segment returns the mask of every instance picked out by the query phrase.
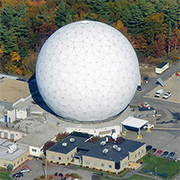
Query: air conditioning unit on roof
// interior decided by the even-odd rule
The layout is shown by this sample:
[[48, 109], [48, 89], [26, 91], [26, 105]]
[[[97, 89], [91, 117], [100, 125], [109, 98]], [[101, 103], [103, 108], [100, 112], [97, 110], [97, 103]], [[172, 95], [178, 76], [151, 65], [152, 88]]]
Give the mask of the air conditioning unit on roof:
[[120, 149], [122, 148], [118, 147], [117, 146], [116, 151], [120, 152], [122, 150]]
[[104, 149], [102, 152], [105, 154], [107, 154], [108, 153], [108, 149]]
[[66, 147], [68, 145], [66, 144], [68, 143], [64, 142], [63, 141], [62, 146]]
[[119, 148], [118, 147], [118, 145], [113, 145], [113, 149]]
[[106, 141], [101, 141], [100, 144], [102, 146], [104, 146], [106, 143]]
[[75, 142], [75, 138], [70, 138], [70, 142]]

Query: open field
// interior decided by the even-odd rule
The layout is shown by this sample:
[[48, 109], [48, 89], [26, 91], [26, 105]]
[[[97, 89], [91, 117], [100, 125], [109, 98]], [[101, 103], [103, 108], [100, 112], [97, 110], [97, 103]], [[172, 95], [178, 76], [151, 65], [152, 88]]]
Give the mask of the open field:
[[148, 170], [149, 172], [145, 174], [152, 175], [153, 172], [156, 172], [156, 174], [161, 174], [165, 173], [167, 174], [167, 178], [170, 179], [173, 177], [174, 177], [174, 175], [180, 171], [180, 161], [175, 162], [174, 160], [167, 159], [165, 158], [157, 157], [153, 155], [151, 156], [146, 155], [142, 158], [143, 162], [143, 163], [148, 164], [138, 172], [143, 173], [144, 173], [145, 170]]
[[9, 176], [10, 173], [8, 172], [4, 172], [0, 171], [0, 180], [10, 180], [11, 178]]
[[148, 180], [152, 180], [154, 179], [142, 176], [136, 175], [134, 175], [127, 179], [128, 180], [144, 180], [144, 179]]

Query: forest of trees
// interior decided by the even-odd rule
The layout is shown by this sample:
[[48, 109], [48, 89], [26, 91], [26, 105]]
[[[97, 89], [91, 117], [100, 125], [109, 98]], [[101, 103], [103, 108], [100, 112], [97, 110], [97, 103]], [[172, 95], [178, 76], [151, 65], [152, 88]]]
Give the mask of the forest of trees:
[[[82, 20], [93, 20], [103, 22], [112, 26], [124, 34], [136, 50], [139, 59], [143, 58], [151, 62], [155, 62], [159, 58], [174, 54], [178, 54], [180, 50], [180, 3], [176, 0], [1, 0], [0, 3], [0, 54], [1, 61], [0, 68], [0, 72], [5, 74], [32, 75], [35, 71], [36, 62], [38, 54], [42, 46], [49, 36], [59, 28], [71, 22]], [[175, 56], [174, 60], [178, 60], [178, 56]]]

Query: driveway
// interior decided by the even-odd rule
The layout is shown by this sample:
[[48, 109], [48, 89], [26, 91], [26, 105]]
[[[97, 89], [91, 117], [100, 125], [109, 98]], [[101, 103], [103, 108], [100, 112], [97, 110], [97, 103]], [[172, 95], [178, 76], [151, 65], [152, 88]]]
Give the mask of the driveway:
[[[93, 173], [89, 171], [78, 169], [78, 166], [74, 165], [73, 165], [69, 167], [64, 166], [60, 165], [53, 164], [49, 164], [49, 166], [47, 168], [47, 174], [50, 175], [52, 174], [53, 176], [55, 173], [56, 172], [66, 174], [76, 173], [81, 176], [85, 180], [91, 180]], [[45, 175], [45, 167], [42, 165], [43, 161], [41, 160], [34, 159], [27, 161], [23, 166], [27, 166], [32, 170], [28, 173], [24, 173], [24, 176], [18, 179], [21, 180], [33, 180], [33, 179], [42, 175]], [[18, 172], [22, 167], [21, 165], [17, 170], [13, 172], [13, 174]]]

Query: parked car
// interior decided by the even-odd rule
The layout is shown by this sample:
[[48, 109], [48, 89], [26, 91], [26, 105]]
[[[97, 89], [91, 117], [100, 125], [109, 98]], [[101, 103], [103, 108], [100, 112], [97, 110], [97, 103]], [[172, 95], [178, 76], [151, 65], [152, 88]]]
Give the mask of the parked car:
[[159, 91], [158, 89], [154, 95], [154, 97], [155, 97], [159, 98], [163, 93], [163, 89], [159, 89]]
[[60, 178], [62, 179], [60, 180], [66, 180], [66, 177], [64, 176]]
[[143, 90], [142, 89], [142, 88], [139, 84], [137, 87], [138, 92], [139, 91]]
[[173, 93], [169, 92], [166, 92], [163, 96], [162, 98], [164, 99], [168, 99], [171, 95]]
[[156, 148], [152, 148], [149, 152], [150, 154], [154, 154], [157, 150]]
[[176, 72], [175, 76], [176, 74], [176, 76], [180, 76], [180, 72]]
[[152, 149], [152, 146], [151, 145], [147, 145], [146, 148], [146, 152], [147, 152]]
[[14, 178], [23, 177], [23, 173], [19, 173], [21, 172], [14, 174], [13, 173], [12, 178]]
[[159, 150], [154, 154], [158, 156], [162, 154], [163, 151], [161, 150]]
[[170, 153], [168, 151], [164, 151], [162, 155], [160, 156], [163, 157], [168, 157], [166, 156]]
[[170, 152], [168, 156], [168, 158], [171, 158], [169, 159], [174, 158], [175, 154], [175, 152]]
[[63, 177], [63, 174], [61, 173], [58, 174], [60, 175], [58, 176]]
[[23, 169], [18, 172], [21, 173], [25, 173], [30, 172], [30, 169], [26, 168]]
[[147, 75], [146, 74], [143, 78], [143, 80], [145, 83], [149, 83], [149, 76]]

